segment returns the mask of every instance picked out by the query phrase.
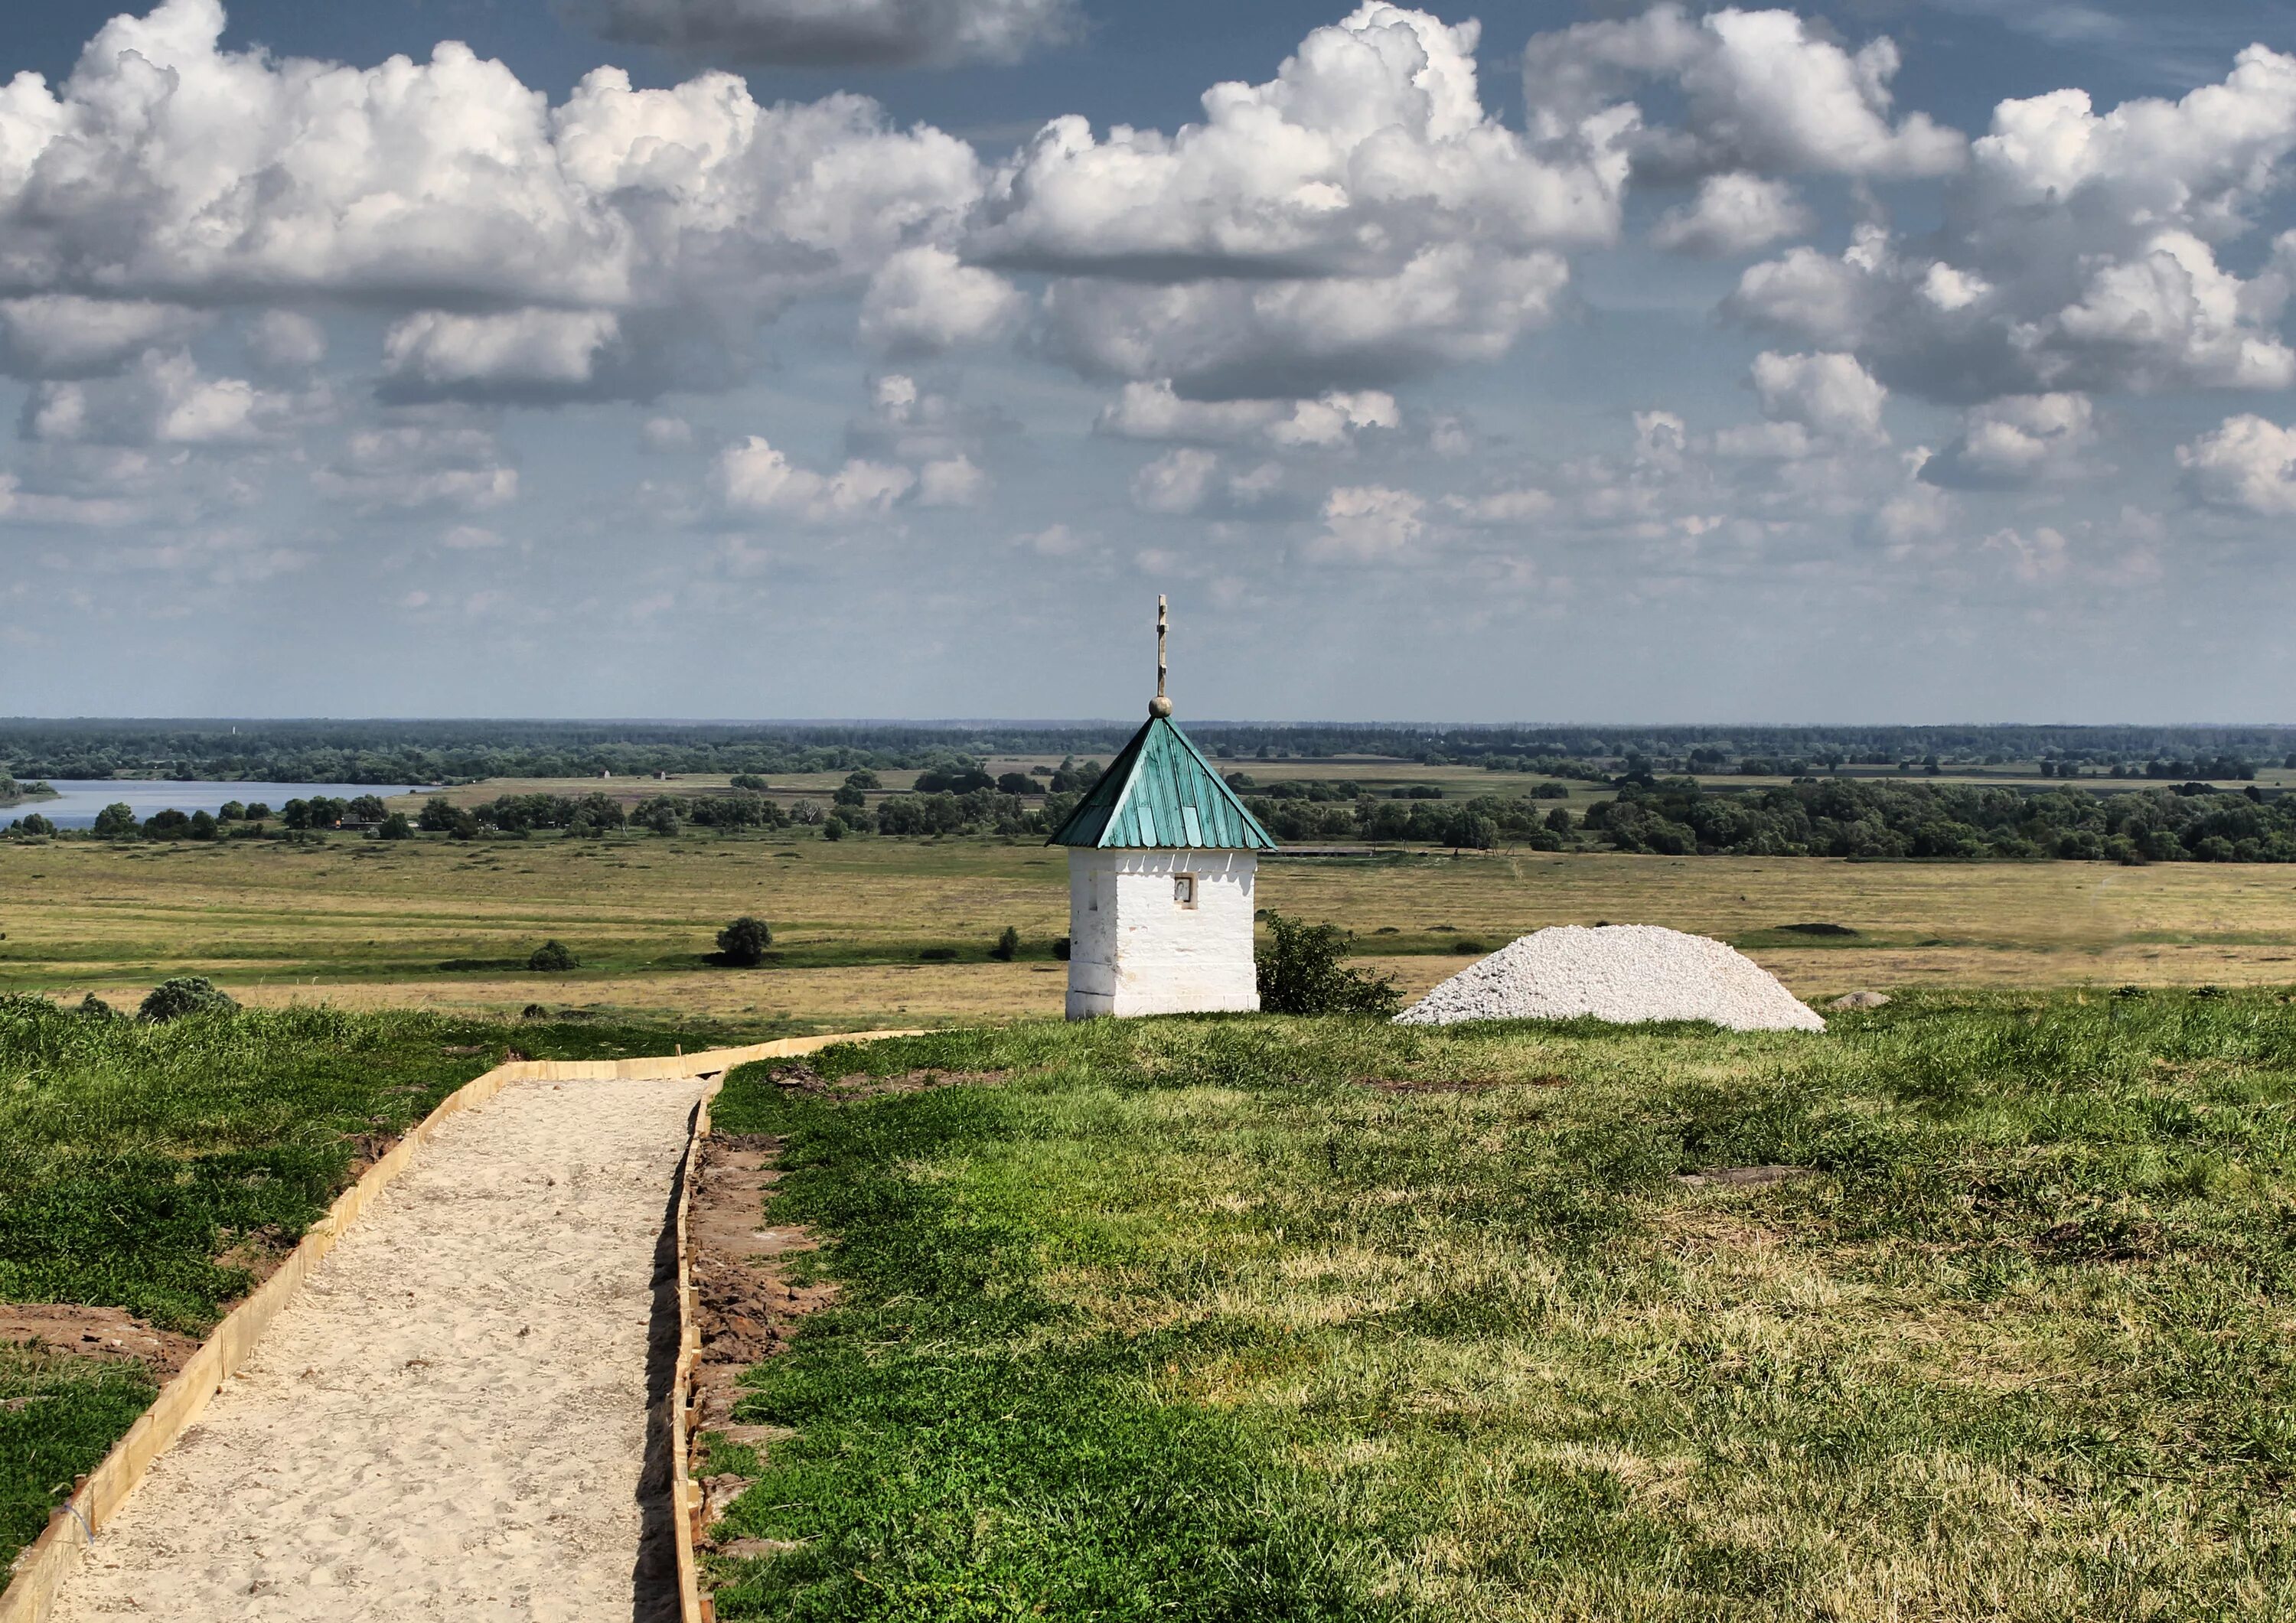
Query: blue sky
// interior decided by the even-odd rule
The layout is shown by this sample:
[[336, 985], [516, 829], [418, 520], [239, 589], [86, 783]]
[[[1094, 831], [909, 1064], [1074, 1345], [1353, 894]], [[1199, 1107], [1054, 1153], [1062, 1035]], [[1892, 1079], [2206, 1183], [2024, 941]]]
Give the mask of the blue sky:
[[1860, 4], [1770, 11], [1566, 4], [1471, 9], [984, 0], [566, 0], [565, 4], [169, 3], [139, 14], [55, 4], [0, 27], [1, 291], [0, 713], [1054, 717], [1130, 714], [1145, 694], [1154, 594], [1174, 602], [1174, 690], [1184, 717], [1487, 720], [2285, 720], [2296, 493], [2296, 19], [2287, 4]]

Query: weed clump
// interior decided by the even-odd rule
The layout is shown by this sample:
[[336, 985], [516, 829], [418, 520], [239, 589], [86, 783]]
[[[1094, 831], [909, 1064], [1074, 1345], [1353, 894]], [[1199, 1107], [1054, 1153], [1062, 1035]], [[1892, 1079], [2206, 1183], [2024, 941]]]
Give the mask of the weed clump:
[[561, 941], [552, 938], [529, 955], [526, 966], [530, 971], [545, 972], [566, 972], [578, 968], [579, 961], [576, 955]]
[[[192, 1016], [236, 1012], [240, 1005], [209, 980], [200, 976], [181, 976], [163, 980], [146, 996], [139, 1008], [139, 1017], [150, 1022], [163, 1023]], [[80, 1012], [90, 1012], [84, 1003]]]

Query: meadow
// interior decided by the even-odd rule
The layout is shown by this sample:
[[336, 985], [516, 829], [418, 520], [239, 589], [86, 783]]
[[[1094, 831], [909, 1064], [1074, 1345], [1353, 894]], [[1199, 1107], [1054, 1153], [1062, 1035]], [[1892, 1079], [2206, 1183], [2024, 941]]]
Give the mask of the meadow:
[[2296, 1609], [2292, 1319], [2296, 1012], [2272, 997], [1915, 995], [1815, 1037], [1570, 1024], [1405, 1030], [1345, 1021], [1181, 1020], [958, 1032], [816, 1056], [843, 1092], [783, 1090], [769, 1064], [736, 1071], [716, 1109], [720, 1129], [781, 1135], [785, 1173], [770, 1221], [810, 1225], [839, 1302], [750, 1377], [737, 1420], [791, 1429], [765, 1456], [720, 1445], [712, 1467], [754, 1478], [726, 1529], [787, 1553], [713, 1563], [721, 1618], [2205, 1619]]
[[[0, 989], [77, 999], [91, 990], [125, 1007], [169, 973], [206, 973], [244, 1001], [513, 1016], [533, 1003], [602, 1018], [709, 1019], [812, 1029], [1018, 1018], [1058, 1011], [1063, 979], [1052, 944], [1068, 927], [1064, 853], [1032, 843], [982, 838], [826, 840], [791, 832], [443, 841], [0, 842]], [[1504, 852], [1270, 861], [1261, 867], [1261, 905], [1352, 930], [1358, 953], [1414, 993], [1452, 971], [1459, 959], [1552, 922], [1653, 922], [1733, 941], [1806, 996], [1862, 988], [2296, 984], [2296, 867], [2229, 864], [1908, 863]], [[775, 947], [764, 969], [730, 971], [710, 963], [716, 930], [742, 912], [772, 922]], [[526, 956], [554, 937], [573, 947], [582, 966], [571, 973], [529, 973]], [[1008, 924], [1023, 939], [1019, 962], [993, 962], [988, 949]], [[1788, 928], [1814, 922], [1856, 932], [1820, 937]]]

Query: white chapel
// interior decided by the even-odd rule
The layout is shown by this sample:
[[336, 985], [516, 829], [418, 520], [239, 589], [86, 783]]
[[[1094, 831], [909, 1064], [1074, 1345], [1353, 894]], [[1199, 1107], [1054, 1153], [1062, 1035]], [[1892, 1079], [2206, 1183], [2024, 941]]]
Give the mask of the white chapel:
[[1070, 848], [1070, 951], [1066, 1010], [1069, 1018], [1258, 1010], [1253, 939], [1257, 854], [1275, 843], [1172, 719], [1165, 688], [1166, 602], [1158, 603], [1158, 682], [1148, 718], [1048, 843]]

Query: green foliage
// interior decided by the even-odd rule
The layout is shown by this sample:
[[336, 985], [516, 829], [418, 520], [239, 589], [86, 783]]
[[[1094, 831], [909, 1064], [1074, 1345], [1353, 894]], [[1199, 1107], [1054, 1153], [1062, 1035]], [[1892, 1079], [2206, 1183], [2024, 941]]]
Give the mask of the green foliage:
[[564, 943], [552, 938], [534, 950], [526, 960], [526, 967], [530, 971], [541, 972], [565, 972], [579, 968], [579, 959]]
[[730, 782], [732, 788], [752, 791], [762, 794], [769, 790], [770, 784], [765, 777], [753, 773], [737, 773], [731, 775]]
[[753, 968], [762, 963], [773, 939], [771, 930], [766, 921], [749, 915], [743, 915], [734, 919], [718, 933], [716, 940], [719, 955], [725, 963], [734, 967]]
[[414, 834], [414, 827], [403, 812], [392, 812], [384, 818], [377, 832], [379, 839], [388, 841], [398, 841], [411, 839]]
[[1017, 928], [1008, 925], [1001, 932], [990, 953], [991, 958], [1002, 962], [1012, 962], [1018, 958], [1021, 947], [1021, 939]]
[[53, 821], [37, 811], [12, 821], [8, 832], [14, 835], [29, 838], [53, 836], [58, 831]]
[[76, 1006], [75, 1012], [82, 1018], [110, 1021], [124, 1018], [107, 1002], [92, 991], [85, 995], [80, 1004]]
[[92, 833], [97, 839], [123, 839], [130, 837], [139, 831], [132, 807], [123, 801], [107, 805], [99, 811], [92, 826]]
[[1267, 1012], [1286, 1014], [1357, 1014], [1388, 1019], [1401, 1008], [1401, 996], [1391, 980], [1344, 966], [1352, 939], [1334, 925], [1308, 923], [1269, 910], [1265, 917], [1270, 938], [1257, 954], [1256, 972], [1261, 1007]]
[[204, 976], [176, 976], [161, 981], [146, 995], [138, 1011], [142, 1020], [161, 1024], [190, 1017], [234, 1013], [240, 1007], [236, 1002]]

